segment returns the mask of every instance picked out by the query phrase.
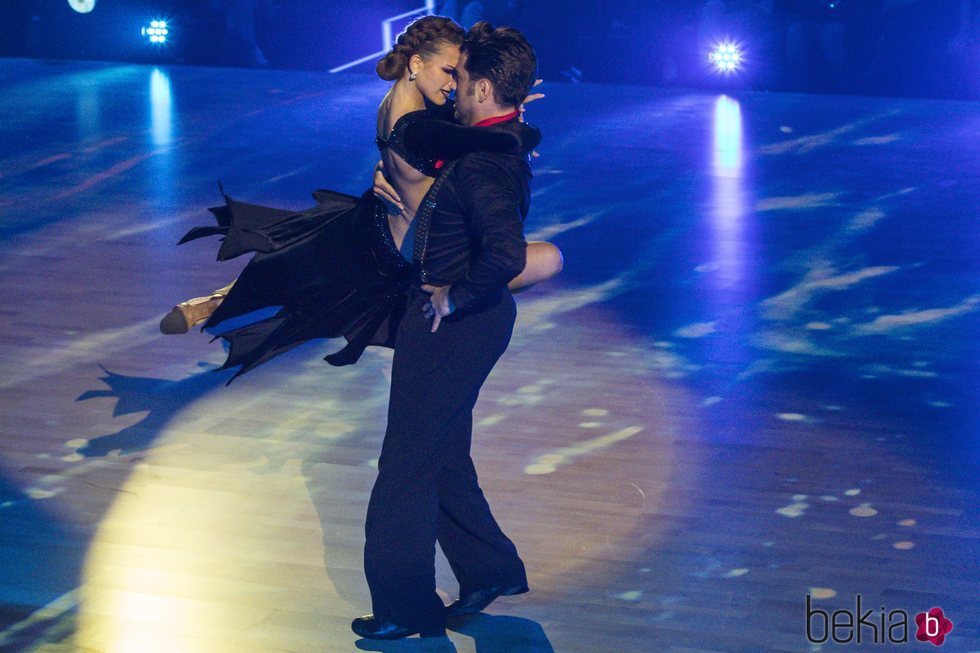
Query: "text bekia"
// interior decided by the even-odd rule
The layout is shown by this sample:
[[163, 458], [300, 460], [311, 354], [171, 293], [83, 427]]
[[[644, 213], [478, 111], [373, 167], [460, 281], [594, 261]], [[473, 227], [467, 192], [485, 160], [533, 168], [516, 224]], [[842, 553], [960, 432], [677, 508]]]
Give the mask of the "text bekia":
[[908, 612], [897, 609], [887, 612], [883, 606], [877, 612], [873, 609], [862, 610], [862, 599], [860, 593], [856, 597], [856, 609], [853, 611], [842, 609], [835, 610], [831, 613], [811, 606], [811, 594], [806, 594], [806, 630], [807, 638], [810, 643], [825, 643], [830, 639], [837, 644], [856, 643], [905, 643], [909, 642], [908, 631]]
[[[909, 617], [906, 611], [898, 609], [888, 611], [882, 606], [877, 613], [873, 608], [862, 612], [862, 598], [860, 594], [856, 594], [856, 607], [854, 611], [839, 609], [831, 613], [812, 606], [811, 595], [806, 594], [806, 633], [809, 643], [820, 644], [831, 640], [837, 644], [863, 643], [862, 637], [870, 643], [907, 643], [909, 639]], [[921, 612], [915, 615], [916, 630], [915, 639], [922, 642], [930, 642], [936, 646], [944, 645], [945, 638], [953, 629], [953, 622], [948, 619], [940, 607], [933, 607], [927, 612]]]

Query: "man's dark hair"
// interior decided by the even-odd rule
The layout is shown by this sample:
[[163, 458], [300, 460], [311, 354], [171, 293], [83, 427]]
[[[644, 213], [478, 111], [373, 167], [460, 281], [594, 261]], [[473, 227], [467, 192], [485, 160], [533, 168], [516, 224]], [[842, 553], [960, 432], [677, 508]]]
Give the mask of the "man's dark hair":
[[506, 106], [519, 106], [526, 98], [535, 82], [537, 65], [536, 55], [523, 34], [515, 28], [505, 27], [494, 28], [489, 22], [482, 21], [473, 25], [467, 35], [461, 51], [467, 53], [465, 68], [473, 80], [486, 79], [492, 83], [494, 90], [494, 99], [498, 104]]

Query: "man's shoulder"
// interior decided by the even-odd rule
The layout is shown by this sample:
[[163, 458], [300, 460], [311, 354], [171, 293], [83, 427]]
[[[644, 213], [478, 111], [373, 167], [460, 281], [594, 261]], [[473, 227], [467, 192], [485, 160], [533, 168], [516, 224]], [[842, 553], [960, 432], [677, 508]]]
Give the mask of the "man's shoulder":
[[465, 155], [458, 160], [453, 175], [456, 179], [452, 185], [459, 196], [488, 197], [496, 195], [521, 195], [527, 192], [530, 184], [531, 174], [525, 157], [520, 155], [501, 153], [478, 152]]
[[466, 177], [474, 175], [520, 174], [527, 166], [527, 155], [499, 152], [472, 152], [464, 155], [455, 162], [455, 172], [458, 177]]
[[471, 167], [485, 165], [496, 165], [514, 160], [521, 160], [522, 156], [507, 152], [475, 151], [464, 154], [460, 157], [456, 166]]
[[492, 134], [508, 146], [504, 148], [479, 148], [465, 154], [457, 160], [457, 168], [463, 173], [477, 172], [497, 168], [519, 176], [530, 175], [528, 155], [541, 141], [541, 132], [537, 128], [520, 121], [513, 120], [496, 126], [475, 128], [479, 133], [488, 135]]

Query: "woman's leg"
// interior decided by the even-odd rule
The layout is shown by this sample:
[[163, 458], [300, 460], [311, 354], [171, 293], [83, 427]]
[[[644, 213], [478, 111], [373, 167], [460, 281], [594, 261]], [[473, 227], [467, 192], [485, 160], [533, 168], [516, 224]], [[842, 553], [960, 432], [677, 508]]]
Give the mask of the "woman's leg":
[[233, 280], [230, 284], [214, 291], [208, 296], [192, 298], [177, 305], [161, 320], [160, 329], [164, 334], [178, 334], [187, 333], [191, 327], [202, 322], [210, 317], [216, 310], [235, 283]]
[[[527, 260], [524, 270], [507, 285], [512, 292], [524, 290], [538, 283], [549, 280], [558, 274], [563, 266], [563, 259], [560, 249], [551, 243], [539, 241], [528, 242], [527, 253]], [[217, 309], [234, 284], [234, 282], [215, 291], [209, 296], [192, 298], [175, 306], [163, 319], [160, 324], [161, 331], [166, 334], [178, 334], [187, 333], [191, 327], [209, 318]]]
[[563, 259], [560, 249], [552, 243], [537, 241], [528, 242], [527, 253], [527, 260], [524, 270], [507, 285], [512, 292], [524, 290], [538, 283], [549, 280], [558, 274], [563, 266]]

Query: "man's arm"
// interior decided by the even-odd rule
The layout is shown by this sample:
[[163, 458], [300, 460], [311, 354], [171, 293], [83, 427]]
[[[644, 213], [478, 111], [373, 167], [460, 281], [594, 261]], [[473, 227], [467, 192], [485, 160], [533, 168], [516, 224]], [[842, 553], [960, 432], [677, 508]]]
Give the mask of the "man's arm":
[[447, 295], [456, 309], [466, 308], [479, 298], [500, 290], [525, 268], [527, 244], [523, 232], [523, 221], [520, 205], [524, 190], [496, 155], [472, 154], [461, 159], [453, 173], [457, 176], [459, 197], [478, 247], [465, 276], [452, 285]]

